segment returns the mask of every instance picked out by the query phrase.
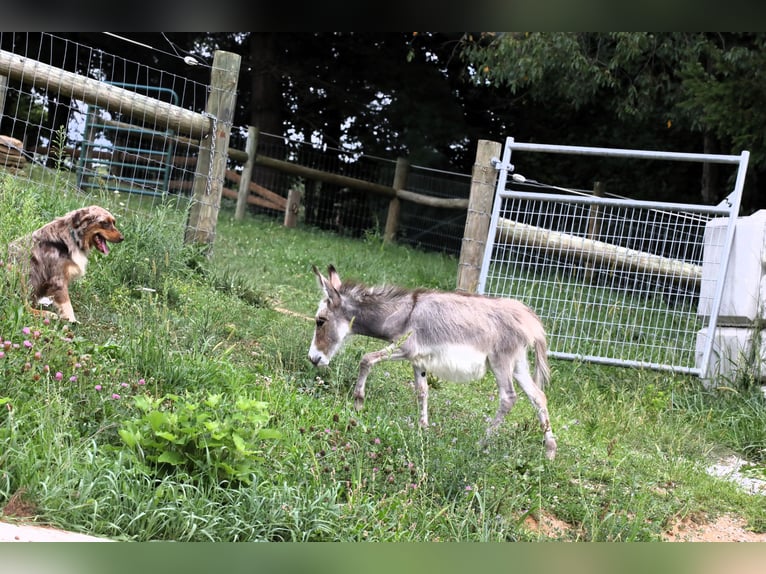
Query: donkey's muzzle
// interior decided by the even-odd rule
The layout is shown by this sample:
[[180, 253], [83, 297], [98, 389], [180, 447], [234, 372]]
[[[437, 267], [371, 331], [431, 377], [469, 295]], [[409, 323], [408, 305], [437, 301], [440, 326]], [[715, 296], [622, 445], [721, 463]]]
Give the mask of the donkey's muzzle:
[[329, 361], [323, 353], [317, 352], [311, 352], [308, 356], [312, 364], [316, 367], [324, 367], [328, 365]]

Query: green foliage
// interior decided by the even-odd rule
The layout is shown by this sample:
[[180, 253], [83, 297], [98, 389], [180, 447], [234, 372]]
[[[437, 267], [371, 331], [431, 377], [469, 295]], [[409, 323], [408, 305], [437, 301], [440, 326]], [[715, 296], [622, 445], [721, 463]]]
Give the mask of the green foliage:
[[266, 402], [242, 397], [233, 400], [221, 394], [210, 394], [200, 397], [189, 395], [181, 396], [170, 394], [157, 398], [140, 395], [134, 398], [140, 417], [123, 422], [118, 432], [123, 442], [143, 460], [152, 463], [154, 468], [167, 472], [167, 466], [184, 470], [191, 476], [210, 473], [222, 481], [251, 483], [251, 476], [262, 461], [263, 439], [280, 438], [280, 432], [267, 428], [269, 417]]
[[[751, 152], [750, 171], [761, 172], [766, 166], [766, 116], [760, 104], [766, 90], [766, 78], [763, 73], [765, 34], [759, 33], [606, 32], [487, 33], [464, 38], [461, 56], [469, 68], [469, 81], [486, 93], [510, 91], [518, 114], [530, 118], [529, 125], [518, 118], [511, 134], [519, 141], [677, 151], [737, 154], [746, 149]], [[574, 162], [570, 165], [557, 160], [554, 170], [533, 159], [526, 169], [542, 182], [591, 187], [598, 180], [617, 192], [627, 186], [652, 199], [699, 200], [699, 193], [688, 193], [690, 179], [699, 179], [698, 172], [657, 167], [651, 172], [659, 177], [645, 188], [634, 180], [646, 179], [645, 171], [631, 171], [634, 165], [610, 167], [605, 161], [595, 173]], [[730, 174], [722, 170], [707, 175], [701, 197], [707, 202], [724, 197], [722, 190], [731, 187]], [[744, 197], [744, 206], [764, 207], [758, 193], [751, 181]]]
[[693, 129], [714, 134], [719, 141], [727, 142], [733, 150], [751, 150], [753, 164], [762, 167], [766, 164], [766, 115], [761, 103], [766, 95], [766, 76], [763, 71], [766, 60], [766, 37], [762, 34], [735, 34], [725, 43], [713, 41], [704, 43], [702, 57], [684, 62], [681, 67], [682, 89], [680, 106], [691, 120]]

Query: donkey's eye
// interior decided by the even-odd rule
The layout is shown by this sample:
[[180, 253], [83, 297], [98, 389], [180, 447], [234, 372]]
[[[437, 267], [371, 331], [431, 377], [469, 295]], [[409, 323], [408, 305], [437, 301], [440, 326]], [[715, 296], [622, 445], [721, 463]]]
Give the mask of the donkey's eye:
[[315, 321], [316, 321], [316, 326], [317, 328], [321, 328], [326, 322], [326, 319], [322, 317], [317, 317]]

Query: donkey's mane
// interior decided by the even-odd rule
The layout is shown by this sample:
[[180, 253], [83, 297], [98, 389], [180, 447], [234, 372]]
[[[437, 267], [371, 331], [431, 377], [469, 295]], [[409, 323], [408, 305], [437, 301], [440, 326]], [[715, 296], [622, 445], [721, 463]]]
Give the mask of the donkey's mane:
[[409, 289], [396, 285], [368, 285], [357, 281], [349, 280], [342, 283], [340, 292], [345, 296], [351, 299], [356, 300], [364, 299], [367, 301], [392, 302], [403, 297], [417, 299], [418, 295], [432, 291], [424, 288]]

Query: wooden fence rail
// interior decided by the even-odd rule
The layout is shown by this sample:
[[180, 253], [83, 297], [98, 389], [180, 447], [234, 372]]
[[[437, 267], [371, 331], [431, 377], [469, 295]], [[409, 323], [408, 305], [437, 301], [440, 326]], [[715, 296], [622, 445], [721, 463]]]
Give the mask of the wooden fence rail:
[[0, 76], [7, 76], [17, 81], [42, 87], [48, 90], [55, 90], [59, 96], [71, 97], [93, 105], [139, 119], [144, 123], [151, 123], [158, 129], [168, 129], [194, 137], [203, 137], [210, 132], [210, 119], [201, 114], [146, 96], [90, 78], [66, 71], [4, 50], [0, 50]]
[[565, 257], [574, 257], [591, 266], [613, 270], [628, 271], [649, 275], [666, 277], [678, 283], [698, 287], [702, 279], [702, 266], [689, 263], [596, 240], [541, 228], [521, 223], [505, 218], [500, 218], [497, 225], [496, 242], [534, 248], [542, 252], [552, 253]]

